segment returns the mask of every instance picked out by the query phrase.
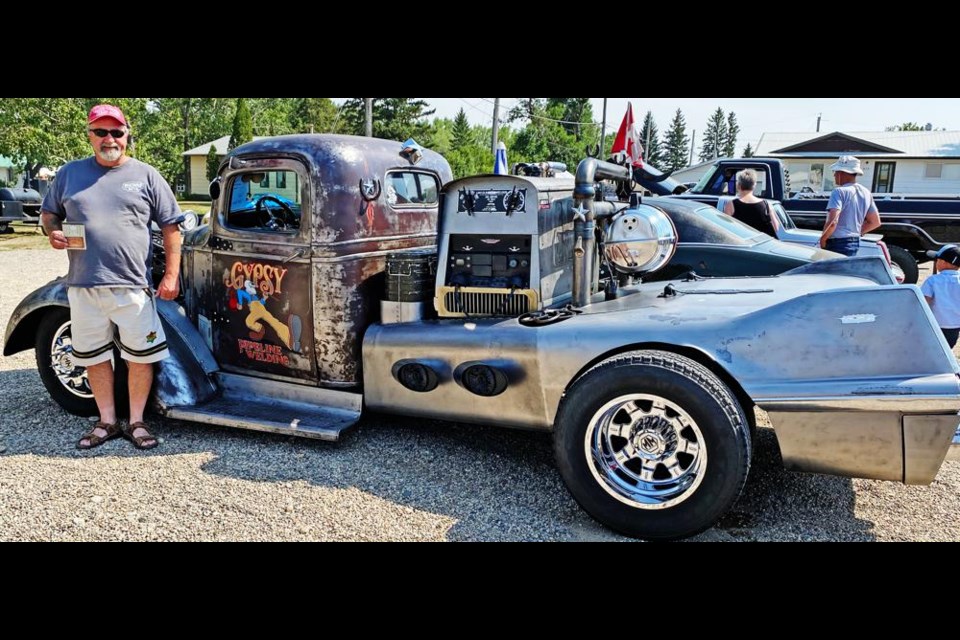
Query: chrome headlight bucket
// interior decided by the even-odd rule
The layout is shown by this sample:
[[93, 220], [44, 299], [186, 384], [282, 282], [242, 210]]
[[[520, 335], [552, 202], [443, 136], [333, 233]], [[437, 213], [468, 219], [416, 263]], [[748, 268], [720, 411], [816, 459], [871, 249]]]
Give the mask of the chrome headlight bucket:
[[604, 248], [605, 256], [613, 269], [624, 274], [636, 274], [653, 272], [667, 264], [674, 254], [678, 240], [678, 235], [672, 220], [660, 209], [650, 205], [641, 204], [615, 215], [606, 230]]
[[188, 209], [181, 212], [184, 216], [184, 220], [180, 224], [181, 231], [189, 231], [199, 226], [200, 218], [198, 214], [192, 210]]

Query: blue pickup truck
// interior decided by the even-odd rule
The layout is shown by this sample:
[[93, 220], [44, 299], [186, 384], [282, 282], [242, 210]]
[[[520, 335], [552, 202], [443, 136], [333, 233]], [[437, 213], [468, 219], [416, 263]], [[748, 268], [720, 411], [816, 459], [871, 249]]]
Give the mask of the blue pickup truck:
[[[635, 179], [646, 189], [657, 195], [671, 195], [682, 198], [690, 198], [716, 206], [720, 197], [726, 194], [726, 175], [751, 167], [758, 173], [758, 185], [756, 193], [758, 197], [780, 201], [798, 227], [818, 230], [822, 229], [826, 218], [829, 194], [795, 192], [790, 189], [789, 173], [781, 160], [774, 158], [719, 158], [695, 186], [690, 189], [648, 165], [635, 172]], [[898, 194], [875, 194], [883, 225], [874, 232], [882, 235], [889, 251], [891, 260], [903, 270], [905, 283], [916, 283], [918, 278], [918, 264], [929, 261], [925, 251], [936, 249], [947, 243], [960, 243], [960, 195], [953, 197], [906, 196]]]

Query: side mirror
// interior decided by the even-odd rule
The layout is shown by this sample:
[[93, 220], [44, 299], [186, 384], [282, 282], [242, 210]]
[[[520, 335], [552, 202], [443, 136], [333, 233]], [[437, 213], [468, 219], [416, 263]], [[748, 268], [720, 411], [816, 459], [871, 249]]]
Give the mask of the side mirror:
[[220, 197], [221, 193], [221, 179], [222, 178], [218, 177], [210, 183], [208, 191], [210, 196], [212, 200], [216, 200]]

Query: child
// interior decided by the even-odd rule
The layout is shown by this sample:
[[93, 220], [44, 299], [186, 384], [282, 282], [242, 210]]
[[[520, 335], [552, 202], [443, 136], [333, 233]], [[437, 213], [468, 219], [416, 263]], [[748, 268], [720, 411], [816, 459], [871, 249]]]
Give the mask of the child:
[[930, 306], [943, 334], [951, 348], [956, 345], [960, 331], [960, 270], [960, 248], [949, 243], [936, 251], [927, 251], [927, 256], [936, 259], [935, 269], [937, 272], [926, 279], [921, 288], [927, 302]]

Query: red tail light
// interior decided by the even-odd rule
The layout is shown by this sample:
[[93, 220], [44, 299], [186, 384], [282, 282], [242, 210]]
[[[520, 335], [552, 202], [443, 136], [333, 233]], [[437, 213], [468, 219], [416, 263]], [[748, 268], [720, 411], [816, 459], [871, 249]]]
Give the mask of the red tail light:
[[882, 249], [884, 255], [888, 263], [892, 266], [892, 260], [888, 249], [885, 243], [881, 240], [877, 241], [878, 246]]
[[903, 284], [903, 273], [901, 269], [899, 273], [892, 260], [887, 246], [882, 240], [876, 242], [881, 249], [887, 261], [894, 273], [897, 279], [898, 283]]

